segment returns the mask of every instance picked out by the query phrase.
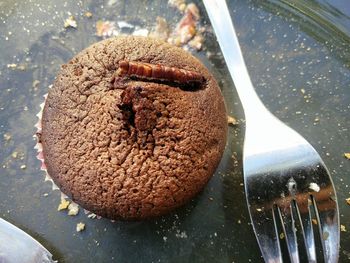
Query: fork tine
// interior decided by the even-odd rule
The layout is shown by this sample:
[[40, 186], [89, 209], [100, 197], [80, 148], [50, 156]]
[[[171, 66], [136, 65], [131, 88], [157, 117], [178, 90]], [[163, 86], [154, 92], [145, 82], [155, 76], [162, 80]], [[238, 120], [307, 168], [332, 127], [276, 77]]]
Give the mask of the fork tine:
[[291, 263], [300, 263], [299, 258], [297, 242], [296, 231], [295, 222], [292, 211], [292, 207], [293, 203], [291, 201], [290, 203], [283, 207], [278, 207], [278, 213], [282, 223], [283, 232], [284, 232], [289, 253], [289, 258], [290, 256]]
[[296, 209], [299, 220], [301, 223], [301, 227], [303, 235], [303, 237], [306, 247], [306, 251], [308, 259], [308, 262], [312, 263], [316, 263], [316, 254], [315, 243], [314, 234], [312, 226], [310, 207], [311, 203], [308, 198], [309, 197], [307, 197], [297, 201]]
[[323, 189], [318, 193], [313, 196], [313, 202], [318, 222], [319, 230], [321, 237], [321, 241], [325, 262], [334, 263], [338, 262], [338, 258], [339, 242], [340, 238], [339, 233], [339, 224], [337, 203], [335, 199], [335, 194], [333, 189], [330, 185], [329, 187]]
[[251, 206], [248, 204], [250, 212], [251, 220], [257, 239], [260, 248], [265, 262], [270, 263], [282, 263], [282, 259], [276, 224], [276, 219], [272, 209], [267, 210], [256, 208], [256, 206]]

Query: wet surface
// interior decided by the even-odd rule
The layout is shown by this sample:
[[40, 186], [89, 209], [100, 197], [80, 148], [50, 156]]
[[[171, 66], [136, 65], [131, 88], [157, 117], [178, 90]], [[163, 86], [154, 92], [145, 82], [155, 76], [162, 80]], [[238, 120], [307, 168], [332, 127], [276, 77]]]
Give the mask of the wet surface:
[[[150, 28], [154, 25], [156, 16], [165, 16], [173, 27], [182, 17], [176, 9], [167, 7], [167, 1], [133, 1], [127, 4], [122, 1], [39, 1], [0, 1], [0, 153], [0, 216], [22, 228], [46, 246], [60, 262], [263, 262], [251, 227], [244, 197], [241, 158], [244, 124], [242, 110], [213, 35], [209, 28], [205, 34], [204, 48], [201, 52], [192, 51], [194, 55], [201, 59], [216, 76], [225, 97], [229, 114], [239, 120], [239, 125], [229, 127], [229, 136], [226, 151], [218, 170], [202, 193], [186, 206], [167, 216], [144, 222], [111, 222], [107, 220], [89, 219], [81, 209], [77, 216], [68, 216], [66, 211], [57, 211], [61, 193], [51, 190], [51, 184], [43, 181], [45, 173], [40, 170], [40, 162], [36, 159], [35, 142], [32, 136], [35, 132], [36, 114], [49, 85], [53, 82], [61, 64], [66, 62], [76, 53], [91, 44], [102, 39], [94, 34], [96, 20], [125, 21], [143, 28]], [[278, 117], [303, 135], [318, 151], [331, 172], [338, 195], [341, 223], [349, 231], [341, 233], [340, 263], [350, 260], [350, 207], [344, 200], [350, 196], [348, 172], [350, 168], [350, 161], [344, 157], [344, 152], [350, 152], [349, 124], [350, 80], [350, 7], [339, 1], [297, 1], [292, 5], [276, 1], [230, 1], [230, 8], [248, 68], [257, 92], [269, 109]], [[64, 22], [72, 14], [77, 22], [77, 28], [64, 28]], [[202, 14], [201, 24], [209, 24], [203, 5], [198, 5]], [[78, 222], [86, 223], [86, 229], [78, 233], [75, 229]], [[93, 15], [90, 19], [84, 15], [88, 10]]]

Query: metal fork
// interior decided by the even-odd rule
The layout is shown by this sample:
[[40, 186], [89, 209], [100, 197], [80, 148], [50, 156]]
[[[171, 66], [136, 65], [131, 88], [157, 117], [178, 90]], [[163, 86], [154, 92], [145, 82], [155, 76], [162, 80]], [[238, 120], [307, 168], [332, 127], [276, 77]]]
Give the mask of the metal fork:
[[[279, 237], [278, 222], [281, 223], [291, 262], [300, 262], [300, 253], [302, 248], [309, 262], [320, 262], [320, 258], [316, 259], [315, 239], [312, 223], [312, 214], [316, 215], [324, 262], [337, 262], [339, 251], [339, 218], [335, 190], [329, 173], [318, 153], [301, 135], [281, 122], [267, 110], [256, 94], [243, 59], [239, 44], [225, 0], [203, 0], [226, 62], [244, 109], [246, 124], [245, 137], [243, 153], [243, 168], [246, 197], [252, 224], [265, 262], [282, 262], [282, 255]], [[296, 233], [296, 225], [300, 228], [301, 235]]]

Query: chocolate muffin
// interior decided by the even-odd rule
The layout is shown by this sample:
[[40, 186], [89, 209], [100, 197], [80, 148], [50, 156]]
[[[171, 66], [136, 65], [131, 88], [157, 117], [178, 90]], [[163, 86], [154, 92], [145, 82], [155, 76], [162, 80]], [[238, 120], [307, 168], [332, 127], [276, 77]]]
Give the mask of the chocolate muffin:
[[198, 60], [183, 50], [159, 40], [141, 37], [124, 36], [105, 40], [94, 44], [81, 52], [63, 66], [50, 90], [44, 107], [42, 119], [42, 131], [39, 137], [43, 147], [44, 161], [48, 172], [61, 191], [84, 208], [101, 216], [112, 219], [142, 219], [162, 215], [184, 204], [202, 190], [214, 172], [221, 158], [225, 146], [227, 129], [225, 105], [221, 92], [214, 78]]

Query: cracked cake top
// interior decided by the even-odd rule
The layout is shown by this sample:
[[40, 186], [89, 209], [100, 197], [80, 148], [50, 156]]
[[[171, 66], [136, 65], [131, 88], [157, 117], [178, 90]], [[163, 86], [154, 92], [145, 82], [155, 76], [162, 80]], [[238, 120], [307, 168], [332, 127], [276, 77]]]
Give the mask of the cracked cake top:
[[[112, 219], [142, 219], [164, 214], [188, 201], [204, 187], [214, 172], [221, 158], [225, 146], [227, 127], [224, 101], [217, 83], [202, 63], [185, 51], [159, 40], [141, 37], [124, 36], [105, 40], [88, 47], [63, 66], [49, 92], [43, 111], [41, 141], [43, 145], [43, 154], [48, 173], [61, 190], [84, 208], [99, 215]], [[117, 74], [122, 62], [124, 67], [123, 74]]]

